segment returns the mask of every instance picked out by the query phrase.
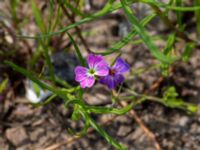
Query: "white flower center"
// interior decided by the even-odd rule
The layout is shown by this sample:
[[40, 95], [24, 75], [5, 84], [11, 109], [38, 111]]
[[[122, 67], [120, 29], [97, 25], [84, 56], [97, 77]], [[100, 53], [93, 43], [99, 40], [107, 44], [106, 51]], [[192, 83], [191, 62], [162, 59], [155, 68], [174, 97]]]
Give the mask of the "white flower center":
[[93, 69], [89, 69], [88, 72], [89, 77], [90, 76], [94, 76], [95, 74], [95, 69], [91, 68]]

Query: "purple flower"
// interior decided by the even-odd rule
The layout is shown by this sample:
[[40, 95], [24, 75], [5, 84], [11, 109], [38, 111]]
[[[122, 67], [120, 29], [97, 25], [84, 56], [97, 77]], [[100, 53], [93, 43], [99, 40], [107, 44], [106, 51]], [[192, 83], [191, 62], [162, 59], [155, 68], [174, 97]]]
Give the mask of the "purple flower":
[[87, 58], [88, 68], [80, 66], [77, 66], [75, 69], [75, 80], [80, 83], [81, 88], [90, 87], [92, 87], [94, 85], [95, 81], [95, 76], [107, 76], [109, 72], [109, 67], [108, 65], [101, 55], [97, 55], [89, 54]]
[[100, 83], [104, 84], [108, 86], [108, 88], [113, 89], [120, 84], [124, 82], [124, 78], [122, 74], [130, 70], [130, 68], [129, 64], [126, 63], [122, 58], [118, 58], [112, 68], [111, 66], [109, 69], [109, 74], [107, 76], [103, 77], [100, 78]]

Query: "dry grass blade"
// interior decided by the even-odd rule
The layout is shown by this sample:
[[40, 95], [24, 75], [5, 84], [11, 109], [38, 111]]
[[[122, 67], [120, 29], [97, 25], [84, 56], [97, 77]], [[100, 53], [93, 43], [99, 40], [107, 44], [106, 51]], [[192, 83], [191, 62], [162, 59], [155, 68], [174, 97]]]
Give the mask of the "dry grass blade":
[[[161, 150], [161, 148], [155, 137], [155, 136], [145, 125], [137, 114], [134, 110], [130, 110], [132, 111], [129, 111], [129, 115], [135, 119], [135, 120], [143, 130], [144, 132], [151, 141], [153, 142], [156, 149], [157, 150]], [[128, 104], [124, 101], [120, 101], [120, 105], [123, 107], [127, 106]]]

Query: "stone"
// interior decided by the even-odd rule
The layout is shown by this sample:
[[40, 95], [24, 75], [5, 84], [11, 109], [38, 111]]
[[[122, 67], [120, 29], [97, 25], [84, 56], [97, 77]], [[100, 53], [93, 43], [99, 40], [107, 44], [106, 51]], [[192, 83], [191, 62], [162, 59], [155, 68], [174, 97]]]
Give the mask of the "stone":
[[180, 118], [179, 125], [184, 127], [185, 126], [186, 126], [189, 121], [189, 118], [185, 116], [184, 116]]
[[14, 128], [10, 128], [6, 130], [6, 138], [15, 146], [20, 146], [24, 144], [29, 140], [28, 137], [28, 136], [24, 127], [12, 127]]
[[125, 137], [131, 130], [131, 126], [127, 126], [124, 125], [120, 126], [118, 131], [117, 134], [119, 136], [124, 136]]
[[25, 117], [27, 117], [33, 115], [34, 112], [32, 108], [30, 107], [32, 106], [21, 104], [19, 104], [17, 108], [14, 110], [13, 115], [18, 118]]

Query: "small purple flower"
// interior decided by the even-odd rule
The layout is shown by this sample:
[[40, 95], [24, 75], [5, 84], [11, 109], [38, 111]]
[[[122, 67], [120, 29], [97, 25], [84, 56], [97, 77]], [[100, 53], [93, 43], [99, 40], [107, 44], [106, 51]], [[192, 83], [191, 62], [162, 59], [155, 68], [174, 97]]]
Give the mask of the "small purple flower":
[[80, 83], [81, 88], [90, 87], [92, 87], [94, 85], [95, 81], [95, 76], [101, 76], [99, 77], [107, 76], [109, 72], [109, 67], [108, 65], [101, 55], [97, 55], [89, 54], [87, 58], [88, 68], [80, 66], [77, 66], [75, 69], [75, 80]]
[[122, 74], [130, 70], [130, 68], [129, 64], [126, 63], [122, 58], [118, 58], [112, 68], [111, 66], [109, 69], [109, 74], [107, 76], [103, 77], [100, 78], [100, 83], [104, 84], [108, 86], [108, 88], [113, 89], [120, 84], [124, 82], [124, 78]]

